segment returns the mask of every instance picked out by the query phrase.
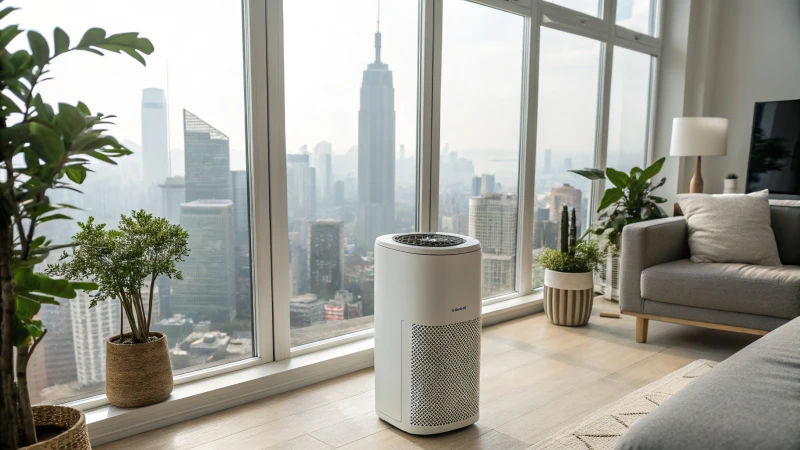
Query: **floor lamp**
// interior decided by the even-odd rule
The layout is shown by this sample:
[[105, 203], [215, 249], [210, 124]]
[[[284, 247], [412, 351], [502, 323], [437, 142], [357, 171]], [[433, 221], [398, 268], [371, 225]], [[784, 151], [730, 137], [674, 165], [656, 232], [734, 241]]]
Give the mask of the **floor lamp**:
[[697, 156], [695, 173], [690, 182], [690, 193], [702, 193], [704, 185], [701, 170], [701, 157], [706, 156], [726, 156], [727, 146], [728, 118], [698, 117], [685, 117], [683, 118], [674, 118], [673, 123], [670, 152], [671, 156]]

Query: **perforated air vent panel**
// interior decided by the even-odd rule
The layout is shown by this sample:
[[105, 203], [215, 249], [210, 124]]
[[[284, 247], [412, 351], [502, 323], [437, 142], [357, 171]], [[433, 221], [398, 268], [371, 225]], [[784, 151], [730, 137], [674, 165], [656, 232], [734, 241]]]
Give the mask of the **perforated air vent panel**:
[[481, 318], [443, 326], [412, 325], [411, 340], [411, 377], [410, 424], [418, 426], [440, 426], [455, 423], [475, 416], [479, 410], [480, 342]]
[[397, 235], [393, 237], [393, 241], [403, 244], [422, 247], [450, 247], [462, 244], [467, 241], [459, 237], [435, 233], [416, 233], [410, 234]]

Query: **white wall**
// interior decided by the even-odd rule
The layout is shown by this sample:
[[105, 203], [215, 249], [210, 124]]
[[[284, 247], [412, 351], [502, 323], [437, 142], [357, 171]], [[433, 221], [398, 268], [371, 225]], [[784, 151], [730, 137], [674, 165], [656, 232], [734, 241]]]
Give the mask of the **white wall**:
[[716, 66], [711, 107], [707, 115], [729, 118], [729, 137], [727, 157], [708, 158], [704, 172], [706, 192], [717, 193], [722, 192], [723, 178], [730, 171], [740, 175], [739, 190], [744, 193], [744, 180], [747, 168], [754, 103], [760, 101], [800, 99], [800, 0], [723, 0], [717, 13], [719, 18], [717, 39]]
[[741, 178], [739, 188], [743, 193], [749, 148], [754, 102], [761, 101], [800, 98], [800, 0], [664, 0], [663, 48], [660, 64], [657, 112], [653, 154], [654, 160], [666, 155], [667, 161], [662, 173], [669, 179], [660, 194], [669, 199], [666, 210], [671, 212], [676, 193], [686, 192], [695, 167], [694, 158], [678, 158], [668, 156], [673, 117], [689, 116], [716, 116], [730, 118], [728, 155], [724, 157], [708, 157], [703, 160], [703, 175], [706, 193], [722, 193], [723, 177], [730, 172], [736, 172]]

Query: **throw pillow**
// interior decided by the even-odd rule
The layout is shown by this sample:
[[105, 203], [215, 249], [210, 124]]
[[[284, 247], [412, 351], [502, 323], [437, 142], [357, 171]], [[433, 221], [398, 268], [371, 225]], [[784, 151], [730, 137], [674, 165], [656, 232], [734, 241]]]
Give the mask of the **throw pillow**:
[[721, 263], [739, 263], [770, 266], [781, 266], [774, 232], [771, 227], [768, 190], [747, 194], [731, 194], [719, 195], [697, 194], [678, 194], [678, 202], [687, 220], [689, 235], [688, 240], [692, 261], [696, 263], [716, 262]]

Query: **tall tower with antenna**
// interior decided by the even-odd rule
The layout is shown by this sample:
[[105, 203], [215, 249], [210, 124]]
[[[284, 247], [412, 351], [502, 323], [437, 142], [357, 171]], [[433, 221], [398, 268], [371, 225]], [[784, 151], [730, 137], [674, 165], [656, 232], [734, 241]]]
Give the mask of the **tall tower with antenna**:
[[358, 245], [371, 250], [378, 236], [392, 232], [394, 227], [395, 191], [395, 122], [394, 93], [392, 73], [387, 64], [381, 60], [382, 37], [380, 30], [380, 6], [378, 2], [378, 13], [377, 30], [374, 37], [375, 59], [363, 73], [360, 98], [358, 149], [358, 202], [357, 227]]

